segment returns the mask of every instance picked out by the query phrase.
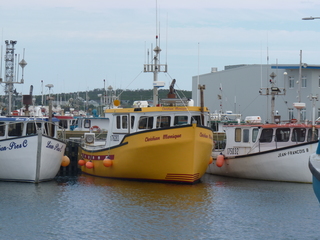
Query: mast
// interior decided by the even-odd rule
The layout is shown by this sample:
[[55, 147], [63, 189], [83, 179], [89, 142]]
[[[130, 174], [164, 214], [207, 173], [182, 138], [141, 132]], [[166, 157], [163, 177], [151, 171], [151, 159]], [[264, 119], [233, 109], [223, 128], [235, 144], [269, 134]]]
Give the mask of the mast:
[[165, 83], [163, 82], [158, 81], [158, 73], [161, 72], [167, 72], [167, 64], [160, 64], [160, 56], [161, 48], [159, 47], [159, 43], [160, 41], [158, 37], [157, 10], [156, 11], [156, 47], [152, 50], [155, 52], [155, 56], [153, 58], [153, 63], [148, 63], [144, 64], [144, 72], [153, 72], [153, 106], [157, 106], [158, 104], [158, 88], [160, 87], [164, 87]]
[[[5, 83], [5, 92], [7, 96], [7, 104], [8, 108], [7, 110], [7, 114], [10, 115], [12, 111], [12, 105], [13, 101], [12, 97], [14, 89], [14, 84], [23, 84], [24, 82], [23, 75], [22, 76], [22, 78], [19, 83], [15, 75], [15, 57], [14, 52], [15, 48], [14, 47], [17, 42], [18, 41], [9, 40], [11, 41], [7, 40], [5, 42], [6, 46], [5, 63], [5, 73], [4, 80], [3, 82], [1, 78], [1, 83]], [[23, 59], [19, 64], [22, 69], [22, 74], [23, 74], [23, 69], [27, 64], [25, 60]]]
[[[261, 94], [259, 95], [264, 95], [268, 96], [271, 95], [271, 123], [275, 123], [275, 114], [274, 116], [275, 110], [274, 112], [275, 104], [275, 96], [278, 95], [285, 95], [286, 92], [284, 88], [282, 89], [278, 88], [280, 87], [275, 86], [275, 80], [274, 80], [277, 75], [273, 72], [270, 74], [270, 78], [271, 78], [269, 81], [271, 85], [271, 87], [269, 88], [261, 88], [259, 92]], [[264, 89], [264, 93], [263, 91]]]

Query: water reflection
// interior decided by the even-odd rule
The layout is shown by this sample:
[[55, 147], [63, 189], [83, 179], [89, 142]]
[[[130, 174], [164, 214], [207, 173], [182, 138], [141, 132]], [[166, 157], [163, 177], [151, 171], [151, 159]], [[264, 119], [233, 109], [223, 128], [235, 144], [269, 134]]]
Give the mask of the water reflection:
[[75, 177], [60, 177], [53, 181], [39, 184], [9, 183], [0, 182], [0, 211], [4, 217], [0, 222], [0, 233], [3, 239], [166, 239], [266, 239], [274, 238], [283, 239], [300, 239], [306, 236], [314, 239], [318, 238], [316, 226], [320, 220], [318, 202], [313, 192], [311, 184], [282, 183], [245, 180], [205, 175], [199, 184], [191, 185], [130, 181], [100, 178], [86, 175]]

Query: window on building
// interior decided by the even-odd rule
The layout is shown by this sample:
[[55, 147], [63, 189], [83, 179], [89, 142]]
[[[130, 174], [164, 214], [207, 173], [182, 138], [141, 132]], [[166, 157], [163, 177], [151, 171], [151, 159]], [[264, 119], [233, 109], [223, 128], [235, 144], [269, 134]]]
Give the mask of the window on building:
[[307, 86], [307, 80], [306, 76], [302, 76], [301, 81], [301, 87], [306, 88]]
[[318, 108], [318, 119], [320, 116], [320, 108]]
[[320, 74], [318, 77], [318, 86], [320, 89]]
[[301, 114], [300, 118], [302, 121], [306, 120], [306, 109], [302, 109], [300, 112], [300, 116]]
[[288, 78], [289, 80], [289, 88], [292, 89], [294, 88], [294, 77], [290, 77]]
[[294, 119], [294, 112], [293, 108], [289, 108], [288, 110], [289, 116], [289, 120]]

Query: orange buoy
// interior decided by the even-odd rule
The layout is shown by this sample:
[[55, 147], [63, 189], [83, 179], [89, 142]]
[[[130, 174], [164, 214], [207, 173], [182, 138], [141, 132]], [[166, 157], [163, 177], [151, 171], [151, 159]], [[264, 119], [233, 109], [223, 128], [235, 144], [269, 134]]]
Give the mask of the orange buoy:
[[65, 167], [69, 165], [70, 164], [70, 160], [68, 156], [64, 156], [62, 157], [61, 166]]
[[224, 162], [224, 157], [221, 153], [220, 156], [219, 154], [216, 160], [216, 166], [221, 167], [223, 166]]
[[111, 160], [107, 158], [103, 160], [103, 164], [105, 167], [109, 167], [113, 165], [113, 164], [112, 160]]
[[89, 162], [87, 162], [85, 166], [89, 169], [92, 169], [93, 168], [93, 164], [90, 160]]
[[209, 159], [209, 163], [210, 165], [213, 161], [213, 159], [211, 155]]
[[83, 166], [86, 164], [85, 160], [82, 160], [82, 159], [78, 161], [78, 165]]

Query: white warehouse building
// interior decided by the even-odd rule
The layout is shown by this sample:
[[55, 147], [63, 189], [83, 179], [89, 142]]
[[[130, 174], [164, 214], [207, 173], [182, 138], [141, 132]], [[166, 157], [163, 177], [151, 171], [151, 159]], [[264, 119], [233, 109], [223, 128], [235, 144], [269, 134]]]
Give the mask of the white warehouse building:
[[[196, 105], [200, 106], [200, 92], [197, 85], [205, 85], [204, 96], [204, 105], [209, 108], [211, 113], [224, 113], [229, 112], [241, 114], [243, 119], [247, 116], [260, 116], [263, 122], [273, 122], [273, 115], [279, 115], [282, 121], [290, 121], [293, 119], [297, 119], [301, 121], [312, 121], [313, 111], [316, 118], [320, 117], [320, 105], [318, 100], [318, 96], [320, 92], [320, 65], [316, 65], [296, 64], [298, 65], [270, 64], [254, 64], [250, 65], [236, 65], [226, 66], [224, 70], [220, 71], [213, 67], [210, 73], [192, 77], [192, 96]], [[274, 107], [274, 112], [273, 109], [271, 90], [275, 90]], [[299, 111], [296, 109], [299, 105]], [[300, 119], [298, 114], [300, 110]], [[302, 106], [305, 102], [305, 107]]]

